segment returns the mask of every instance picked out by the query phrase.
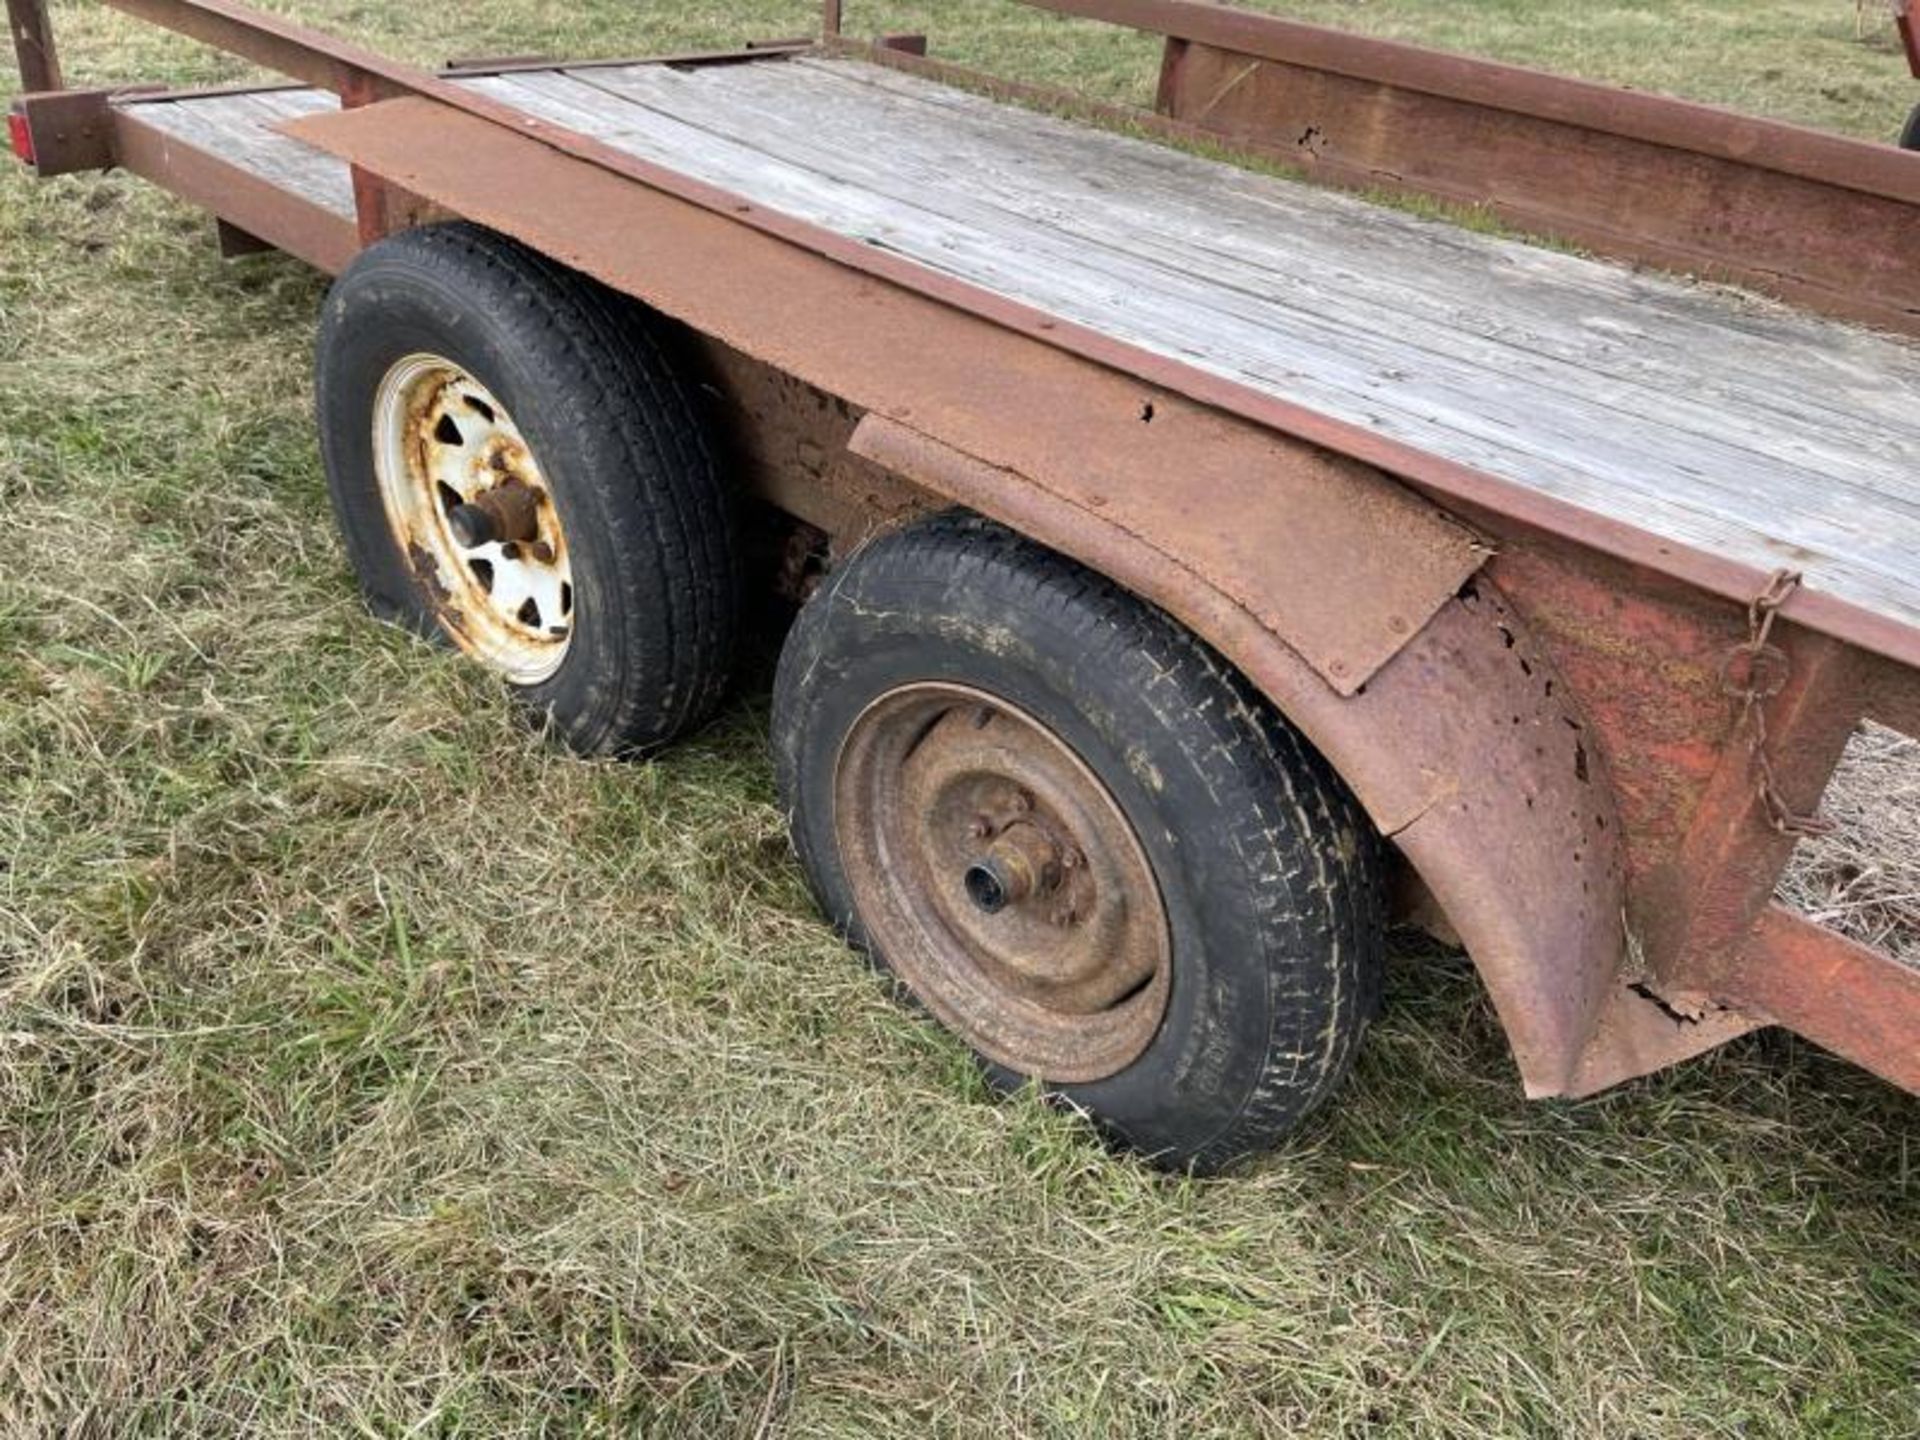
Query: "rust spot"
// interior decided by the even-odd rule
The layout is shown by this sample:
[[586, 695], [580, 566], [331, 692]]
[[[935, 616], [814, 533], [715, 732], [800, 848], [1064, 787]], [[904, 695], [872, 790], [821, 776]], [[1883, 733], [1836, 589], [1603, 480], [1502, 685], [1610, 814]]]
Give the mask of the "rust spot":
[[417, 541], [409, 538], [407, 553], [410, 568], [421, 584], [429, 588], [441, 602], [451, 601], [452, 596], [448, 589], [432, 554]]

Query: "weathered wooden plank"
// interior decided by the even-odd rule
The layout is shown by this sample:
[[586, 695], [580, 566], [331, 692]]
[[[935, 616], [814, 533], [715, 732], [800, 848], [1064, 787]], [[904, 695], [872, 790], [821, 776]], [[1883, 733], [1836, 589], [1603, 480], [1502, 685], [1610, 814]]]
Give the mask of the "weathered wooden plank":
[[[1808, 328], [1801, 317], [1768, 302], [1739, 302], [1717, 287], [1641, 281], [1638, 273], [1621, 266], [1567, 266], [1531, 246], [1490, 249], [1468, 231], [1430, 226], [1396, 212], [1319, 188], [1284, 187], [1283, 198], [1258, 178], [1224, 166], [1210, 170], [1205, 190], [1166, 185], [1162, 146], [1111, 148], [1096, 131], [1073, 125], [1049, 137], [1047, 144], [1063, 152], [1064, 199], [1095, 192], [1104, 211], [1128, 223], [1150, 225], [1160, 216], [1195, 229], [1201, 255], [1218, 249], [1268, 270], [1284, 283], [1294, 278], [1293, 259], [1302, 240], [1339, 241], [1357, 222], [1392, 251], [1394, 263], [1358, 277], [1406, 302], [1452, 294], [1462, 263], [1477, 263], [1498, 286], [1498, 307], [1462, 308], [1450, 317], [1454, 323], [1667, 389], [1676, 377], [1708, 382], [1707, 395], [1737, 403], [1764, 394], [1767, 415], [1784, 399], [1813, 425], [1850, 427], [1863, 438], [1880, 436], [1876, 416], [1901, 424], [1911, 406], [1890, 388], [1851, 392], [1844, 406], [1826, 403], [1824, 390], [1783, 394], [1781, 385], [1763, 378], [1761, 391], [1746, 391], [1741, 374], [1701, 376], [1698, 355], [1738, 332], [1748, 359], [1771, 347], [1779, 359], [1807, 361]], [[1022, 112], [965, 91], [926, 82], [884, 67], [793, 59], [840, 85], [883, 89], [932, 111], [962, 114], [970, 128], [1004, 132], [1017, 144], [1030, 127]], [[1617, 326], [1587, 319], [1590, 299], [1657, 312], [1658, 324], [1638, 324], [1622, 339]], [[1867, 332], [1820, 327], [1817, 359], [1879, 349]], [[1241, 204], [1270, 211], [1271, 225], [1251, 229], [1236, 222]], [[1324, 277], [1346, 287], [1357, 277], [1349, 264]], [[1843, 384], [1858, 377], [1836, 366]], [[948, 127], [923, 127], [936, 136]]]
[[[737, 70], [715, 86], [706, 76], [643, 68], [584, 77], [524, 76], [500, 97], [751, 196], [1027, 301], [1599, 511], [1760, 565], [1807, 564], [1816, 582], [1898, 615], [1915, 617], [1920, 505], [1913, 478], [1920, 437], [1901, 411], [1859, 390], [1920, 382], [1916, 351], [1861, 332], [1465, 232], [1034, 116], [990, 106], [994, 127], [1055, 126], [1073, 141], [973, 134], [947, 113], [825, 96], [808, 63]], [[1112, 146], [1133, 169], [1117, 209], [1099, 206], [1101, 174], [1079, 162]], [[1551, 319], [1556, 295], [1584, 329], [1511, 345], [1501, 330]], [[1294, 195], [1343, 222], [1333, 237], [1292, 226]], [[1291, 265], [1221, 249], [1219, 237], [1271, 245], [1276, 228]], [[1534, 290], [1532, 318], [1504, 313], [1512, 289]], [[1204, 186], [1141, 183], [1197, 166]], [[1284, 288], [1270, 278], [1325, 269], [1333, 278]], [[1420, 290], [1408, 290], [1394, 259], [1418, 260]], [[1658, 340], [1670, 312], [1686, 343]], [[1384, 301], [1368, 292], [1383, 282], [1399, 287]], [[1232, 203], [1251, 187], [1258, 209]]]
[[333, 97], [320, 91], [280, 91], [215, 95], [140, 105], [140, 118], [147, 123], [346, 217], [354, 213], [350, 174], [344, 162], [270, 128], [280, 122], [334, 106]]
[[[1060, 191], [1042, 197], [993, 162], [982, 164], [967, 135], [955, 125], [911, 128], [890, 136], [885, 155], [876, 156], [862, 129], [872, 114], [833, 95], [811, 108], [809, 133], [797, 146], [781, 122], [788, 117], [762, 93], [781, 81], [766, 67], [745, 67], [720, 85], [681, 86], [672, 107], [700, 125], [910, 204], [992, 229], [1023, 221], [1071, 236], [1075, 255], [1086, 255], [1083, 240], [1181, 272], [1203, 272], [1233, 312], [1270, 322], [1274, 305], [1328, 320], [1520, 380], [1548, 400], [1578, 394], [1582, 410], [1603, 406], [1637, 428], [1650, 382], [1667, 409], [1665, 424], [1747, 450], [1769, 431], [1782, 406], [1801, 407], [1812, 424], [1770, 437], [1762, 461], [1784, 455], [1833, 478], [1873, 488], [1886, 466], [1862, 462], [1864, 451], [1898, 462], [1901, 444], [1883, 426], [1770, 383], [1764, 393], [1722, 380], [1707, 398], [1674, 390], [1675, 375], [1621, 373], [1598, 348], [1632, 361], [1634, 351], [1606, 333], [1520, 334], [1510, 311], [1493, 317], [1484, 303], [1470, 313], [1454, 309], [1409, 337], [1408, 322], [1420, 298], [1444, 283], [1458, 291], [1461, 267], [1428, 275], [1410, 292], [1397, 267], [1383, 267], [1379, 278], [1359, 273], [1303, 274], [1298, 250], [1282, 249], [1267, 230], [1237, 246], [1232, 235], [1217, 239], [1218, 216], [1178, 194], [1154, 196], [1163, 203], [1149, 210], [1137, 194], [1069, 172]], [[661, 83], [657, 78], [613, 74], [583, 78], [641, 101]], [[938, 181], [961, 165], [971, 165], [970, 184], [959, 198], [942, 194]], [[1516, 263], [1501, 278], [1505, 287], [1527, 291], [1524, 269]], [[1383, 211], [1345, 203], [1367, 223]], [[1561, 295], [1561, 310], [1579, 316]], [[1624, 270], [1607, 278], [1631, 282]]]

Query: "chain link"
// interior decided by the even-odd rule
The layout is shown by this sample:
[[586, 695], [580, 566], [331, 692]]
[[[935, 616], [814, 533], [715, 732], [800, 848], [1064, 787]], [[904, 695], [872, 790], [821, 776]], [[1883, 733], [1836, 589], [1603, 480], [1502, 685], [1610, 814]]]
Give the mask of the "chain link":
[[1748, 606], [1749, 638], [1731, 651], [1723, 668], [1723, 686], [1739, 707], [1736, 728], [1747, 732], [1756, 794], [1770, 825], [1780, 834], [1801, 837], [1816, 837], [1833, 833], [1835, 823], [1817, 814], [1797, 812], [1780, 793], [1770, 753], [1766, 703], [1784, 690], [1791, 676], [1791, 661], [1784, 651], [1770, 642], [1776, 616], [1801, 583], [1801, 573], [1783, 569], [1774, 574], [1763, 591]]

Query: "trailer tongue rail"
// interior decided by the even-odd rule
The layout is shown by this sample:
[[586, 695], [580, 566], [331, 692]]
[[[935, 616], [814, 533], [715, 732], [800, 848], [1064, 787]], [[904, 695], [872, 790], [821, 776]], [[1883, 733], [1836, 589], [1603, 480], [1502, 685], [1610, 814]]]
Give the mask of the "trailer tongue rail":
[[[1920, 381], [1920, 355], [1909, 341], [1580, 258], [1461, 232], [1058, 119], [1099, 110], [1048, 92], [1049, 117], [980, 98], [1014, 88], [889, 45], [848, 40], [830, 2], [822, 46], [751, 50], [679, 64], [513, 62], [430, 75], [225, 0], [109, 0], [311, 86], [220, 95], [63, 92], [40, 0], [8, 0], [24, 76], [52, 88], [19, 106], [42, 173], [122, 164], [217, 212], [230, 248], [265, 241], [334, 271], [381, 238], [435, 218], [471, 218], [691, 325], [744, 397], [763, 491], [849, 550], [894, 507], [961, 502], [1115, 577], [1209, 639], [1314, 741], [1405, 854], [1487, 978], [1532, 1092], [1584, 1094], [1773, 1021], [1920, 1090], [1920, 974], [1772, 904], [1774, 885], [1862, 718], [1920, 733], [1920, 434], [1903, 399]], [[1920, 155], [1184, 0], [1031, 0], [1167, 36], [1158, 114], [1132, 117], [1169, 140], [1222, 139], [1324, 181], [1483, 203], [1514, 223], [1615, 255], [1742, 280], [1815, 310], [1920, 334]]]

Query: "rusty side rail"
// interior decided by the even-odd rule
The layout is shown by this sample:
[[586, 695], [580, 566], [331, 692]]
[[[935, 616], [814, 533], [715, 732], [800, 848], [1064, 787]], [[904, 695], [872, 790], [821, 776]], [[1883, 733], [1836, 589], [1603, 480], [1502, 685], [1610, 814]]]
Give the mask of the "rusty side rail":
[[63, 81], [45, 0], [7, 0], [6, 9], [22, 90], [29, 93], [57, 91], [62, 88]]
[[[1739, 283], [1820, 311], [1920, 335], [1920, 267], [1913, 263], [1911, 236], [1920, 219], [1920, 158], [1910, 151], [1685, 101], [1334, 30], [1199, 0], [1019, 0], [1062, 15], [1104, 21], [1167, 37], [1156, 110], [1236, 146], [1343, 187], [1423, 196], [1485, 208], [1514, 227], [1621, 258]], [[1916, 46], [1910, 3], [1899, 15], [1909, 46]]]

